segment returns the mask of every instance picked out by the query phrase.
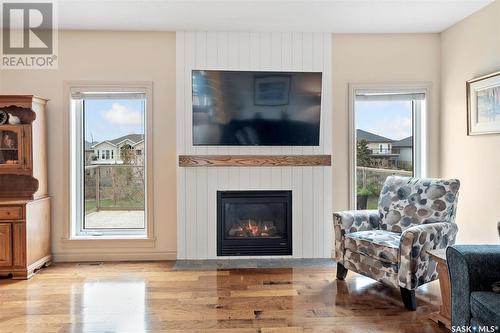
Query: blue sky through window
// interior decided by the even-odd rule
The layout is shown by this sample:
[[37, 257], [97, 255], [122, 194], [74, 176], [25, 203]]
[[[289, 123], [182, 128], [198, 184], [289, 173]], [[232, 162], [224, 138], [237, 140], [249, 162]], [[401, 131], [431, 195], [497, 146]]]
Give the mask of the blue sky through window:
[[395, 140], [399, 140], [408, 137], [412, 135], [412, 107], [410, 101], [356, 101], [356, 128], [361, 129], [379, 135]]
[[87, 99], [85, 102], [85, 140], [89, 142], [98, 142], [106, 140], [112, 140], [130, 134], [144, 134], [144, 100], [135, 100], [113, 99], [108, 100], [98, 99]]

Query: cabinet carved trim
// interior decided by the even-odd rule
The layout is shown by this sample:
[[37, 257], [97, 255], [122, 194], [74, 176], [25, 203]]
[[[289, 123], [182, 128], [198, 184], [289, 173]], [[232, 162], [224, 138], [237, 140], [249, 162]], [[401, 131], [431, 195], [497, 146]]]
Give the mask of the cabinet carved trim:
[[7, 113], [17, 117], [20, 118], [22, 124], [31, 124], [36, 118], [36, 113], [30, 108], [26, 108], [13, 105], [8, 106], [0, 107], [0, 110], [7, 112]]
[[32, 199], [34, 194], [38, 188], [38, 180], [31, 176], [25, 175], [4, 175], [0, 174], [0, 199]]

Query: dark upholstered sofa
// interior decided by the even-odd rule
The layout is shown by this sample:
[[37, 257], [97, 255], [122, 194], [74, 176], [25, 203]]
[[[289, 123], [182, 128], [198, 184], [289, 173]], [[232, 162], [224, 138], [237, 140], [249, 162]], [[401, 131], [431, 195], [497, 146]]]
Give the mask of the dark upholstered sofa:
[[500, 294], [492, 292], [492, 284], [500, 280], [500, 245], [456, 245], [448, 247], [446, 253], [451, 285], [452, 326], [459, 327], [480, 326], [487, 327], [491, 330], [492, 326], [494, 332], [500, 332]]

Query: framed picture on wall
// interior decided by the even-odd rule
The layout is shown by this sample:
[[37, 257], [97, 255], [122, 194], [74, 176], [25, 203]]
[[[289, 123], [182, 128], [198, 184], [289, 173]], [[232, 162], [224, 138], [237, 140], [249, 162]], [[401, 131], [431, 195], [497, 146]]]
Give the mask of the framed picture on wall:
[[468, 135], [496, 134], [500, 134], [500, 72], [494, 73], [467, 81], [466, 85], [467, 95], [467, 121]]

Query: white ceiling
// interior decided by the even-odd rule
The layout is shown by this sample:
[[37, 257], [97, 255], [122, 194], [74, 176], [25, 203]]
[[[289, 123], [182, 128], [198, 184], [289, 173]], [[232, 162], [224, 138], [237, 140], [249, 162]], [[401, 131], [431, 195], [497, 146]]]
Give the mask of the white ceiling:
[[251, 1], [233, 0], [218, 1], [208, 0], [89, 0], [58, 0], [59, 28], [64, 29], [163, 31], [186, 30], [247, 31], [305, 31], [347, 33], [400, 33], [441, 32], [494, 0], [442, 0], [438, 1], [424, 0], [417, 1], [405, 0], [357, 0], [329, 1], [255, 0]]

